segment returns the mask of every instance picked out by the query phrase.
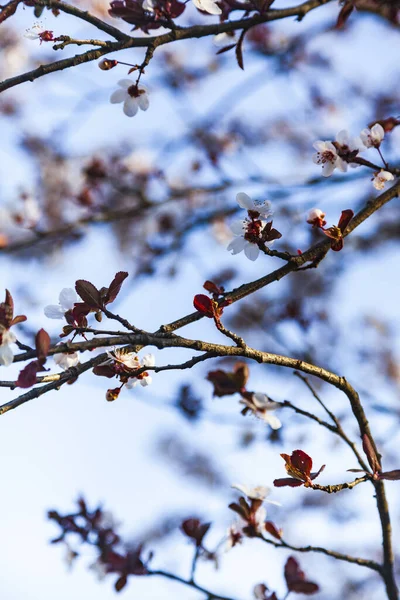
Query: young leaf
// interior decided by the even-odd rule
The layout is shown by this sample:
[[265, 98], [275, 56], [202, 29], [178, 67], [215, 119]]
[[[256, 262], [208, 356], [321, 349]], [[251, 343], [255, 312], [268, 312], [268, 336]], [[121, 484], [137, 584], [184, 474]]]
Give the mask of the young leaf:
[[101, 308], [101, 298], [100, 293], [97, 289], [91, 282], [84, 280], [77, 280], [75, 286], [76, 292], [87, 305], [91, 308]]

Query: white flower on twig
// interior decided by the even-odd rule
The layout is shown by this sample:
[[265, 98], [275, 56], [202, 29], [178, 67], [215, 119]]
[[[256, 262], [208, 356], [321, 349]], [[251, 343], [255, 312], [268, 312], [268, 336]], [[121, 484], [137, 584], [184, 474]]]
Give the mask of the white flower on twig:
[[110, 98], [110, 102], [113, 104], [119, 103], [123, 103], [123, 111], [128, 117], [132, 117], [136, 115], [139, 109], [146, 111], [149, 106], [149, 99], [147, 89], [143, 86], [139, 86], [129, 79], [123, 79], [118, 82], [119, 88], [113, 92]]
[[279, 404], [270, 400], [266, 394], [256, 392], [247, 398], [241, 398], [240, 403], [245, 405], [254, 415], [263, 420], [273, 429], [276, 430], [282, 426], [280, 420], [271, 412], [280, 406]]
[[231, 228], [232, 232], [235, 236], [226, 249], [234, 255], [243, 251], [248, 259], [254, 261], [257, 259], [260, 253], [260, 249], [258, 244], [261, 240], [261, 233], [266, 223], [261, 218], [266, 218], [271, 215], [271, 206], [270, 202], [253, 200], [246, 194], [242, 192], [237, 194], [236, 200], [240, 207], [248, 211], [248, 216], [244, 219], [232, 223]]
[[193, 3], [198, 10], [214, 15], [220, 15], [222, 12], [221, 8], [220, 8], [214, 0], [193, 0]]
[[[146, 370], [138, 376], [137, 377], [133, 377], [128, 380], [126, 387], [129, 389], [139, 384], [145, 387], [152, 383], [152, 378]], [[153, 354], [146, 354], [142, 359], [138, 359], [138, 367], [134, 368], [149, 367], [153, 367], [155, 364], [155, 358]]]
[[384, 137], [385, 132], [383, 127], [378, 122], [371, 128], [366, 128], [362, 130], [360, 136], [363, 143], [366, 148], [373, 148], [371, 147], [379, 148], [380, 145]]
[[0, 365], [9, 366], [13, 361], [13, 350], [11, 344], [16, 342], [16, 337], [14, 333], [8, 329], [1, 325], [0, 326]]
[[236, 489], [245, 495], [248, 499], [253, 500], [258, 500], [280, 506], [281, 505], [277, 502], [265, 499], [270, 495], [271, 491], [269, 487], [260, 485], [251, 487], [246, 485], [240, 484], [233, 484], [230, 486], [234, 489]]
[[79, 363], [79, 356], [77, 352], [73, 352], [69, 353], [59, 353], [54, 355], [54, 360], [57, 365], [61, 368], [65, 370], [75, 366]]
[[375, 175], [373, 179], [372, 178], [374, 188], [378, 190], [383, 190], [387, 182], [390, 181], [394, 180], [394, 175], [388, 171], [382, 170], [379, 172], [375, 173]]
[[63, 288], [59, 295], [59, 305], [47, 305], [44, 309], [44, 313], [46, 317], [53, 319], [63, 319], [66, 312], [73, 309], [76, 302], [78, 302], [78, 297], [74, 289], [70, 288]]

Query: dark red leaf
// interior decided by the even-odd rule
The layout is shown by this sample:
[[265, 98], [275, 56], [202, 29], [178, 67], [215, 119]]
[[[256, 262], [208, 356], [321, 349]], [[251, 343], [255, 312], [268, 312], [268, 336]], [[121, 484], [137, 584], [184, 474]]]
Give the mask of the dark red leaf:
[[194, 297], [193, 304], [196, 310], [209, 318], [213, 318], [214, 314], [213, 305], [213, 301], [207, 296], [203, 294], [198, 294]]
[[229, 508], [240, 516], [243, 520], [247, 520], [249, 513], [248, 506], [246, 511], [245, 508], [236, 503], [232, 503], [227, 507]]
[[400, 480], [400, 469], [396, 469], [388, 472], [384, 472], [379, 474], [379, 479], [390, 480]]
[[213, 384], [214, 388], [213, 395], [218, 397], [222, 397], [227, 395], [231, 395], [241, 391], [243, 386], [241, 384], [244, 379], [244, 375], [240, 371], [237, 378], [235, 373], [231, 373], [221, 370], [217, 370], [208, 373], [207, 380]]
[[128, 276], [128, 272], [118, 272], [115, 276], [108, 289], [104, 302], [104, 304], [108, 304], [113, 302], [119, 293], [123, 282]]
[[354, 213], [351, 209], [347, 209], [343, 211], [342, 210], [341, 216], [338, 223], [338, 227], [341, 231], [343, 233], [350, 222], [354, 215]]
[[304, 451], [300, 450], [294, 450], [291, 456], [291, 462], [296, 469], [303, 473], [307, 476], [310, 476], [311, 471], [312, 467], [312, 461], [311, 457], [307, 455]]
[[29, 363], [20, 372], [17, 381], [17, 386], [23, 388], [29, 388], [33, 386], [37, 381], [37, 373], [41, 368], [41, 364], [36, 360]]
[[218, 55], [226, 52], [236, 47], [236, 43], [235, 43], [222, 47], [224, 48], [219, 49], [216, 53]]
[[300, 568], [298, 561], [293, 557], [289, 557], [285, 565], [284, 574], [289, 592], [301, 593], [309, 595], [313, 594], [319, 590], [319, 586], [313, 582], [307, 581], [304, 572]]
[[13, 318], [10, 325], [12, 326], [22, 322], [25, 322], [27, 319], [28, 318], [24, 315], [17, 315], [17, 316]]
[[283, 478], [275, 479], [272, 484], [276, 487], [283, 487], [287, 486], [292, 487], [297, 487], [302, 486], [304, 482], [303, 481], [288, 477], [289, 478]]
[[189, 518], [182, 522], [181, 528], [184, 534], [191, 539], [195, 540], [197, 548], [201, 546], [203, 539], [208, 531], [212, 523], [201, 523], [200, 519], [193, 518]]
[[264, 525], [267, 532], [272, 536], [280, 540], [282, 536], [282, 531], [277, 528], [275, 524], [271, 521], [266, 521]]
[[76, 292], [89, 307], [97, 309], [101, 307], [101, 298], [99, 290], [90, 282], [85, 280], [77, 280], [75, 286]]
[[374, 474], [381, 471], [381, 465], [369, 438], [366, 434], [363, 434], [362, 439], [362, 446], [368, 460], [368, 462]]
[[127, 577], [126, 575], [122, 575], [115, 583], [115, 587], [114, 585], [116, 591], [119, 592], [126, 586], [127, 582]]
[[98, 365], [93, 368], [93, 372], [95, 375], [102, 376], [109, 378], [111, 378], [115, 376], [115, 371], [111, 365]]
[[307, 595], [311, 595], [319, 591], [319, 587], [316, 583], [308, 581], [299, 581], [297, 582], [293, 582], [291, 588], [291, 592], [304, 594]]
[[331, 241], [331, 249], [334, 251], [338, 251], [342, 250], [343, 246], [343, 240], [341, 237], [340, 239]]
[[210, 293], [218, 296], [224, 293], [224, 288], [221, 286], [219, 286], [212, 281], [208, 280], [204, 283], [203, 287]]
[[37, 354], [39, 359], [46, 359], [50, 346], [50, 342], [51, 342], [49, 334], [42, 328], [37, 332], [35, 339], [35, 343]]
[[316, 479], [325, 468], [326, 465], [322, 465], [318, 471], [310, 474], [310, 479], [312, 480]]
[[236, 49], [235, 52], [238, 65], [243, 71], [244, 69], [243, 56], [243, 51], [242, 47], [246, 31], [247, 30], [243, 30], [240, 36], [236, 45]]

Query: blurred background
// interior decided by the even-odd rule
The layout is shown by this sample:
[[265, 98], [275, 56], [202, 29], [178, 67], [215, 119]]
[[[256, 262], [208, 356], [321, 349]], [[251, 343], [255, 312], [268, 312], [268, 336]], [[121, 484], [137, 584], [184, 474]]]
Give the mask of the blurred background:
[[[113, 310], [148, 332], [193, 311], [192, 301], [208, 278], [230, 290], [280, 267], [280, 259], [263, 256], [253, 263], [242, 254], [233, 257], [225, 250], [232, 236], [229, 224], [243, 214], [234, 200], [237, 192], [272, 201], [274, 225], [283, 235], [273, 247], [295, 253], [323, 238], [305, 222], [308, 211], [316, 205], [326, 213], [328, 225], [336, 224], [343, 209], [356, 211], [377, 194], [371, 183], [372, 173], [363, 167], [325, 179], [312, 160], [314, 140], [332, 140], [342, 128], [354, 135], [380, 118], [398, 117], [400, 42], [393, 4], [363, 2], [340, 29], [336, 27], [340, 6], [333, 2], [308, 14], [301, 23], [288, 19], [253, 28], [244, 39], [244, 72], [238, 67], [233, 50], [217, 55], [219, 39], [190, 40], [159, 47], [141, 80], [149, 90], [150, 108], [130, 119], [108, 99], [129, 67], [103, 71], [93, 62], [14, 87], [0, 95], [0, 270], [2, 287], [12, 291], [17, 313], [29, 316], [18, 328], [19, 341], [30, 344], [41, 326], [58, 342], [62, 323], [45, 318], [43, 306], [57, 303], [60, 290], [86, 278], [98, 287], [108, 285], [118, 270], [130, 272]], [[232, 370], [236, 361], [224, 359], [201, 364], [190, 370], [155, 374], [151, 387], [124, 390], [115, 403], [104, 400], [109, 381], [86, 372], [77, 382], [30, 402], [1, 418], [2, 491], [0, 495], [0, 582], [8, 600], [95, 597], [100, 600], [115, 596], [113, 576], [100, 582], [88, 568], [97, 556], [78, 544], [79, 557], [70, 568], [64, 544], [49, 545], [59, 530], [46, 517], [49, 508], [71, 513], [80, 494], [92, 508], [100, 504], [122, 522], [119, 531], [128, 544], [142, 543], [155, 554], [151, 565], [188, 577], [194, 549], [180, 530], [182, 520], [193, 516], [214, 523], [206, 538], [209, 548], [217, 547], [235, 516], [227, 507], [237, 496], [232, 483], [269, 485], [285, 473], [280, 453], [300, 448], [312, 456], [316, 466], [328, 465], [317, 482], [328, 485], [352, 479], [346, 471], [358, 464], [339, 440], [295, 413], [279, 411], [283, 427], [275, 432], [252, 416], [242, 416], [238, 396], [215, 398], [207, 373], [218, 368]], [[387, 470], [399, 467], [399, 375], [398, 265], [399, 209], [395, 199], [350, 235], [341, 253], [329, 253], [319, 268], [291, 275], [225, 310], [222, 322], [258, 349], [303, 359], [345, 376], [360, 393]], [[295, 545], [319, 545], [366, 558], [380, 559], [380, 529], [372, 486], [363, 485], [335, 496], [292, 488], [274, 489], [271, 498], [283, 505], [269, 507], [269, 517], [284, 530], [286, 540]], [[212, 562], [199, 562], [196, 581], [218, 594], [251, 600], [255, 584], [264, 582], [282, 598], [285, 592], [283, 566], [289, 553], [250, 539], [221, 556], [218, 571]], [[0, 26], [0, 80], [75, 53], [75, 49], [53, 50], [51, 45], [23, 37], [36, 21], [32, 7], [19, 7], [17, 14]], [[321, 586], [320, 600], [385, 598], [382, 584], [371, 571], [308, 553], [299, 557], [306, 573]], [[323, 415], [308, 389], [291, 371], [251, 363], [248, 388]], [[198, 600], [205, 596], [178, 583], [157, 578], [131, 577], [121, 598]], [[45, 11], [40, 20], [56, 35], [107, 38], [82, 21]], [[357, 428], [344, 395], [316, 381], [312, 383], [356, 442]], [[186, 337], [226, 343], [210, 320], [204, 319], [181, 330]], [[129, 24], [110, 18], [106, 0], [75, 3], [129, 32]], [[387, 482], [395, 544], [399, 531], [398, 483]], [[190, 359], [186, 351], [149, 349], [159, 365]], [[386, 136], [382, 149], [386, 160], [397, 160], [400, 134], [396, 128]], [[179, 23], [213, 23], [216, 18], [189, 7]], [[141, 63], [145, 54], [140, 48], [109, 56], [130, 63]], [[16, 379], [21, 365], [0, 368], [1, 379]], [[1, 405], [18, 394], [1, 388]], [[272, 8], [289, 6], [278, 0]], [[107, 319], [101, 327], [115, 328]], [[60, 369], [49, 359], [52, 372]]]

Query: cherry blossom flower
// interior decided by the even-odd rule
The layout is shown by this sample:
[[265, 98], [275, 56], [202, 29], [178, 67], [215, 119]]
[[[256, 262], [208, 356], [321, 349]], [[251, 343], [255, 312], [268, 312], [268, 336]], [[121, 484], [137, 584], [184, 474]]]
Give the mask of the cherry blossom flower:
[[77, 352], [73, 352], [71, 353], [59, 353], [54, 356], [54, 360], [57, 365], [61, 368], [65, 370], [75, 366], [79, 363], [79, 356]]
[[[237, 193], [236, 200], [240, 207], [248, 211], [248, 217], [243, 220], [236, 221], [231, 226], [231, 230], [235, 236], [226, 249], [234, 255], [243, 251], [248, 259], [254, 261], [257, 259], [260, 253], [260, 244], [265, 244], [266, 240], [271, 243], [274, 239], [278, 239], [281, 235], [278, 231], [272, 228], [272, 222], [266, 223], [260, 218], [266, 218], [271, 215], [271, 204], [267, 201], [253, 201], [246, 193]], [[269, 231], [263, 235], [265, 226], [269, 225]]]
[[54, 41], [54, 36], [52, 31], [45, 29], [43, 23], [37, 22], [30, 28], [25, 31], [24, 37], [31, 40], [35, 40], [39, 39], [40, 43], [50, 41]]
[[324, 141], [318, 140], [312, 145], [317, 151], [313, 156], [313, 162], [318, 165], [322, 165], [322, 176], [327, 177], [331, 175], [336, 167], [342, 170], [341, 166], [337, 162], [338, 157], [337, 152], [335, 147], [331, 141]]
[[115, 362], [119, 363], [124, 368], [129, 371], [132, 370], [139, 369], [141, 365], [138, 357], [136, 353], [128, 351], [124, 348], [114, 348], [112, 352], [107, 352], [108, 360], [104, 364], [109, 364]]
[[255, 416], [265, 421], [271, 428], [275, 430], [279, 429], [282, 425], [279, 419], [274, 415], [270, 413], [280, 406], [279, 404], [270, 400], [266, 394], [260, 393], [255, 393], [244, 395], [240, 401], [240, 403], [245, 405]]
[[124, 103], [123, 107], [123, 111], [128, 117], [132, 117], [136, 115], [139, 109], [146, 111], [149, 106], [149, 99], [147, 89], [143, 86], [139, 86], [129, 79], [123, 79], [118, 82], [119, 88], [111, 94], [110, 101], [113, 104], [120, 103]]
[[9, 366], [13, 361], [13, 356], [14, 356], [11, 344], [16, 342], [16, 338], [15, 334], [11, 331], [7, 329], [2, 325], [0, 325], [0, 365]]
[[363, 143], [359, 137], [351, 138], [349, 134], [346, 130], [342, 130], [337, 134], [335, 146], [337, 147], [338, 156], [336, 165], [341, 171], [346, 172], [348, 164], [353, 168], [360, 166], [356, 163], [352, 162], [351, 159], [356, 157], [357, 154], [364, 149]]
[[272, 215], [271, 206], [272, 206], [270, 202], [266, 200], [265, 201], [253, 200], [244, 192], [241, 192], [236, 195], [236, 200], [240, 207], [244, 209], [258, 214], [256, 217], [260, 216], [266, 219], [267, 218]]
[[321, 210], [317, 208], [312, 208], [314, 209], [311, 209], [308, 215], [307, 222], [313, 226], [313, 228], [320, 228], [325, 226], [326, 224], [325, 217], [325, 213]]
[[318, 140], [312, 145], [317, 151], [313, 156], [313, 161], [315, 164], [322, 165], [322, 175], [326, 177], [330, 176], [337, 167], [341, 172], [346, 172], [349, 164], [353, 167], [360, 166], [352, 161], [363, 148], [363, 144], [360, 138], [351, 138], [346, 130], [342, 130], [337, 134], [335, 142], [329, 141], [324, 141]]
[[360, 136], [363, 143], [366, 148], [379, 148], [380, 145], [384, 137], [385, 132], [383, 127], [377, 122], [371, 129], [367, 128], [362, 130]]
[[280, 506], [280, 503], [271, 500], [267, 500], [267, 496], [271, 493], [271, 489], [269, 487], [260, 485], [252, 487], [246, 485], [240, 484], [232, 484], [231, 487], [243, 493], [248, 499], [253, 500], [260, 500], [261, 502], [265, 502], [279, 506]]
[[76, 302], [78, 302], [78, 297], [74, 289], [70, 288], [63, 288], [59, 295], [59, 305], [47, 305], [44, 309], [44, 313], [46, 317], [53, 319], [63, 319], [66, 312], [73, 309]]
[[[129, 389], [139, 384], [145, 387], [152, 383], [152, 378], [149, 373], [145, 371], [136, 377], [130, 378], [125, 386]], [[153, 354], [148, 354], [143, 357], [141, 361], [138, 359], [139, 366], [135, 368], [146, 367], [153, 367], [155, 364], [155, 358]]]
[[231, 549], [237, 545], [242, 543], [243, 539], [243, 535], [242, 528], [241, 524], [235, 522], [228, 528], [226, 540], [225, 552], [227, 552]]
[[214, 15], [220, 15], [222, 12], [221, 8], [220, 8], [214, 0], [193, 0], [193, 3], [198, 10]]
[[382, 170], [379, 172], [375, 173], [375, 175], [373, 179], [372, 178], [374, 188], [378, 190], [383, 190], [387, 182], [390, 181], [394, 180], [394, 175], [388, 171]]

